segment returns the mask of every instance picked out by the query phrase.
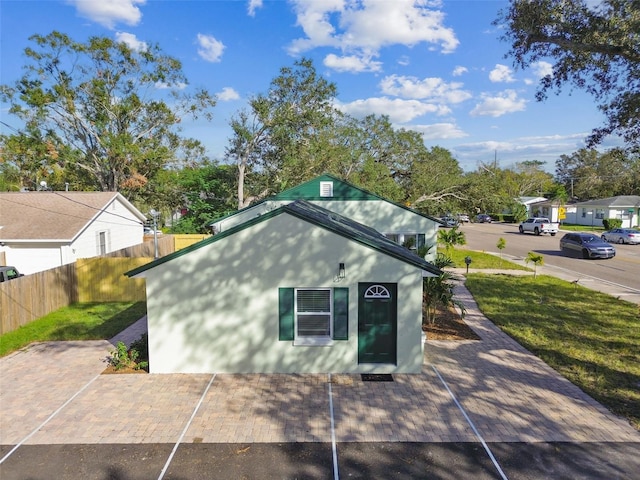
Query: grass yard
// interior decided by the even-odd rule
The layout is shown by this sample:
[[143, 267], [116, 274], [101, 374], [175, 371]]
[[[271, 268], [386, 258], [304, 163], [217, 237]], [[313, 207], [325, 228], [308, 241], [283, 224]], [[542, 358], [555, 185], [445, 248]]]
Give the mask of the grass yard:
[[110, 302], [108, 303], [79, 303], [59, 309], [18, 329], [0, 336], [0, 356], [4, 356], [33, 342], [40, 341], [65, 340], [85, 340], [108, 339], [116, 335], [146, 314], [146, 302], [133, 303], [129, 302]]
[[615, 413], [628, 418], [635, 428], [640, 429], [640, 306], [549, 276], [525, 277], [474, 273], [468, 275], [466, 285], [473, 295], [483, 313], [504, 331], [585, 392]]
[[477, 269], [498, 269], [525, 270], [530, 271], [530, 268], [524, 267], [494, 255], [481, 252], [461, 249], [456, 248], [452, 250], [439, 249], [439, 251], [450, 257], [454, 262], [454, 266], [457, 268], [466, 268], [465, 257], [469, 256], [473, 260], [469, 267]]

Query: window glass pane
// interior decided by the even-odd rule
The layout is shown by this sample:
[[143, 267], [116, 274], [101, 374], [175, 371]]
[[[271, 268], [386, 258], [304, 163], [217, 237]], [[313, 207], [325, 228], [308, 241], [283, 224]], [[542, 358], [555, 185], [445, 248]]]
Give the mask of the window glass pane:
[[326, 313], [330, 312], [330, 292], [327, 290], [298, 290], [297, 295], [297, 310], [299, 313], [304, 312], [322, 312]]
[[330, 316], [325, 314], [326, 315], [302, 315], [298, 316], [298, 336], [326, 336], [330, 335], [330, 328], [329, 324], [330, 320]]

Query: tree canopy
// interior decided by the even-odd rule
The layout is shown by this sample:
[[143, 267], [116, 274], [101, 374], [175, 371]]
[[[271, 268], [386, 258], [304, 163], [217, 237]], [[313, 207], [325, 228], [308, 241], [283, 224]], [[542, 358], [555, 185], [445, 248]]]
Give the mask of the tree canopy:
[[19, 117], [25, 128], [17, 134], [1, 138], [5, 159], [28, 171], [40, 169], [42, 174], [51, 174], [57, 164], [77, 181], [76, 189], [134, 192], [141, 190], [160, 169], [177, 161], [183, 148], [192, 153], [198, 150], [192, 141], [181, 139], [179, 125], [185, 116], [209, 115], [216, 100], [202, 89], [189, 92], [179, 61], [163, 53], [157, 45], [149, 45], [138, 51], [106, 37], [92, 37], [85, 43], [77, 42], [64, 34], [55, 31], [46, 36], [34, 35], [30, 38], [34, 45], [24, 50], [27, 59], [23, 75], [13, 86], [1, 85], [0, 91], [3, 101], [10, 104], [10, 113]]
[[512, 56], [515, 66], [526, 68], [538, 62], [553, 61], [552, 72], [541, 79], [536, 99], [545, 100], [550, 90], [559, 90], [567, 84], [586, 91], [594, 97], [606, 118], [605, 125], [593, 129], [587, 141], [590, 147], [597, 145], [608, 135], [615, 134], [622, 136], [632, 150], [640, 149], [640, 46], [640, 0], [604, 0], [596, 3], [583, 0], [512, 0], [509, 7], [501, 11], [494, 24], [507, 27], [502, 39], [512, 44], [508, 56]]

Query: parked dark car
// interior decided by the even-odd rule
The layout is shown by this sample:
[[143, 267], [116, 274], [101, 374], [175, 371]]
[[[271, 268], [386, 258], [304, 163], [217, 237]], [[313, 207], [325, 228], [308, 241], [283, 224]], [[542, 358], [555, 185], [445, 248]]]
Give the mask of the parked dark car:
[[567, 233], [560, 241], [560, 250], [565, 253], [571, 256], [578, 256], [585, 259], [608, 258], [613, 258], [616, 253], [614, 247], [597, 236], [590, 233]]
[[632, 244], [640, 244], [640, 231], [635, 229], [623, 228], [616, 228], [604, 233], [600, 237], [607, 242], [623, 244], [625, 243]]
[[0, 266], [0, 282], [4, 282], [7, 281], [24, 276], [23, 274], [19, 273], [15, 267], [11, 266]]
[[491, 223], [492, 221], [492, 217], [487, 214], [480, 214], [476, 216], [476, 222], [479, 223]]

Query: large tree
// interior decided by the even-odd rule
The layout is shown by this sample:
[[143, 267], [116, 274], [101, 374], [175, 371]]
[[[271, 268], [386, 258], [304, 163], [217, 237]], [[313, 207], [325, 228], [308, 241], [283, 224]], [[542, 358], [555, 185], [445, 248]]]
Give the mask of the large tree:
[[[238, 208], [242, 208], [257, 199], [291, 186], [309, 178], [308, 169], [322, 153], [316, 146], [316, 139], [322, 138], [321, 133], [332, 124], [337, 114], [333, 104], [336, 94], [336, 86], [318, 75], [311, 60], [303, 58], [295, 63], [293, 67], [282, 67], [279, 76], [273, 79], [266, 94], [259, 94], [250, 99], [248, 109], [240, 112], [231, 121], [233, 135], [227, 148], [227, 157], [236, 164], [238, 171], [238, 189], [237, 194]], [[247, 183], [254, 185], [255, 191], [244, 191]], [[248, 175], [254, 175], [253, 179], [247, 179]]]
[[631, 155], [619, 149], [614, 149], [603, 153], [593, 149], [582, 149], [570, 155], [562, 155], [556, 162], [556, 175], [558, 182], [562, 184], [571, 197], [583, 201], [620, 195], [640, 195], [640, 157]]
[[106, 191], [136, 191], [142, 189], [160, 169], [175, 161], [184, 144], [178, 124], [186, 117], [208, 116], [216, 101], [204, 90], [190, 90], [179, 61], [163, 53], [158, 45], [149, 45], [139, 50], [105, 37], [92, 37], [85, 43], [77, 42], [64, 34], [55, 31], [45, 36], [35, 35], [30, 38], [34, 45], [25, 49], [26, 61], [24, 74], [13, 86], [1, 85], [0, 92], [3, 101], [11, 104], [10, 113], [16, 115], [25, 125], [22, 137], [56, 139], [50, 145], [63, 144], [73, 155], [62, 155], [60, 151], [55, 152], [57, 163], [83, 177], [86, 187]]
[[542, 78], [537, 95], [537, 100], [545, 100], [550, 89], [558, 91], [566, 84], [585, 90], [594, 96], [606, 118], [605, 124], [594, 129], [588, 139], [589, 147], [598, 144], [609, 134], [620, 134], [633, 150], [640, 147], [640, 0], [603, 0], [599, 2], [588, 2], [584, 0], [512, 0], [509, 7], [501, 11], [494, 24], [507, 27], [502, 39], [512, 44], [508, 55], [512, 57], [516, 66], [526, 68], [539, 61], [553, 61], [552, 73]]

